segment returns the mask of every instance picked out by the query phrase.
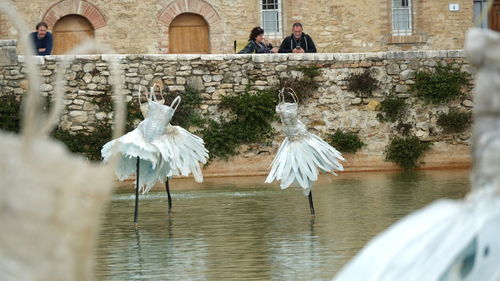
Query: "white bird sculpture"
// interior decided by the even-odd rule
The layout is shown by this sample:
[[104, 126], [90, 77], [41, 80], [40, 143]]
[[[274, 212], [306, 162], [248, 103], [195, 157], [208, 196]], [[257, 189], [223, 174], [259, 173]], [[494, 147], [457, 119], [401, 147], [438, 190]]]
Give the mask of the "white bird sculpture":
[[370, 241], [338, 274], [333, 280], [338, 281], [500, 281], [500, 34], [492, 31], [474, 28], [467, 33], [466, 48], [471, 63], [477, 67], [475, 94], [475, 121], [472, 142], [473, 167], [472, 172], [472, 191], [462, 200], [440, 200], [404, 218]]

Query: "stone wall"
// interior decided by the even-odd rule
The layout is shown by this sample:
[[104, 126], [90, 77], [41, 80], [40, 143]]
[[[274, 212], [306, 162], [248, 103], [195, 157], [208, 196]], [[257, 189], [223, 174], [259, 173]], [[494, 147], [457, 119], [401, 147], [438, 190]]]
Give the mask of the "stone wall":
[[[169, 25], [174, 18], [183, 13], [192, 13], [201, 15], [208, 23], [210, 53], [232, 53], [234, 40], [247, 40], [249, 32], [254, 26], [261, 25], [260, 1], [234, 0], [155, 0], [151, 1], [129, 0], [118, 1], [96, 0], [69, 0], [57, 1], [35, 0], [15, 0], [15, 4], [30, 26], [34, 27], [37, 22], [44, 20], [48, 22], [50, 28], [63, 16], [71, 14], [80, 15], [88, 19], [95, 29], [95, 35], [98, 40], [108, 44], [119, 53], [132, 54], [147, 53], [151, 54], [168, 53]], [[452, 2], [460, 5], [460, 10], [455, 12], [448, 10], [449, 1], [439, 0], [413, 0], [413, 18], [414, 34], [410, 36], [391, 36], [391, 0], [366, 1], [362, 0], [318, 0], [314, 1], [282, 0], [283, 33], [270, 41], [276, 44], [291, 33], [292, 23], [298, 21], [304, 23], [304, 31], [312, 36], [320, 52], [367, 52], [396, 50], [437, 49], [462, 49], [466, 30], [472, 26], [472, 0], [457, 0]], [[17, 33], [6, 20], [0, 16], [0, 39], [17, 39]]]
[[[383, 152], [395, 130], [395, 124], [379, 122], [375, 116], [379, 113], [374, 106], [389, 93], [395, 93], [400, 97], [404, 97], [411, 107], [406, 122], [412, 125], [412, 133], [424, 140], [434, 141], [433, 152], [443, 152], [447, 158], [452, 151], [460, 154], [462, 163], [467, 162], [471, 131], [456, 135], [446, 134], [436, 124], [438, 115], [453, 108], [463, 111], [470, 111], [473, 105], [471, 96], [449, 104], [437, 106], [427, 105], [418, 100], [409, 91], [409, 85], [413, 83], [416, 71], [427, 68], [433, 68], [437, 63], [452, 64], [470, 73], [469, 65], [464, 59], [463, 51], [447, 51], [386, 52], [372, 53], [332, 53], [293, 55], [282, 54], [268, 55], [78, 55], [67, 71], [66, 108], [59, 126], [72, 131], [92, 131], [95, 120], [106, 120], [111, 116], [94, 101], [109, 94], [109, 74], [107, 62], [111, 59], [118, 59], [124, 72], [123, 80], [129, 101], [140, 86], [151, 86], [154, 82], [163, 84], [167, 91], [182, 94], [189, 85], [201, 93], [204, 102], [200, 107], [201, 114], [217, 119], [220, 115], [218, 105], [223, 95], [233, 95], [243, 92], [248, 85], [253, 89], [262, 89], [276, 86], [281, 78], [300, 78], [303, 74], [296, 70], [297, 66], [314, 65], [320, 67], [321, 75], [315, 78], [320, 86], [313, 96], [300, 105], [301, 119], [311, 131], [324, 137], [338, 129], [357, 133], [366, 145], [360, 153], [383, 161]], [[23, 94], [27, 86], [23, 65], [23, 56], [14, 61], [0, 66], [0, 93], [5, 94]], [[368, 68], [372, 69], [375, 77], [380, 83], [380, 89], [374, 92], [373, 97], [362, 99], [347, 90], [347, 79], [351, 73], [359, 73]], [[54, 70], [61, 57], [57, 56], [37, 57], [44, 83], [39, 89], [45, 96], [53, 91]], [[273, 155], [283, 137], [279, 129], [271, 147], [256, 146], [247, 156], [255, 155], [261, 150], [270, 151]]]

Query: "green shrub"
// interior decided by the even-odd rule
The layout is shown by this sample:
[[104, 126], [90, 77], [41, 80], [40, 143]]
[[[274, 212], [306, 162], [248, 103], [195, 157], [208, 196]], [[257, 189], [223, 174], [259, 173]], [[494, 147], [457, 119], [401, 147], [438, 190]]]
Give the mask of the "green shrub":
[[470, 78], [470, 74], [460, 71], [460, 69], [449, 65], [438, 64], [433, 71], [424, 70], [416, 73], [415, 83], [410, 87], [412, 91], [416, 93], [417, 97], [429, 103], [436, 104], [440, 104], [445, 103], [460, 97], [463, 95], [462, 90], [464, 87], [469, 85]]
[[393, 94], [389, 94], [383, 101], [381, 101], [379, 109], [382, 111], [377, 115], [377, 119], [382, 122], [386, 122], [387, 121], [391, 122], [395, 122], [401, 119], [406, 114], [407, 106], [404, 99], [400, 98]]
[[241, 138], [242, 132], [238, 128], [237, 122], [233, 121], [225, 121], [217, 122], [214, 120], [209, 120], [208, 125], [201, 133], [203, 137], [205, 143], [205, 147], [209, 150], [209, 161], [219, 158], [226, 159], [230, 156], [237, 155], [237, 149], [242, 142]]
[[[180, 95], [182, 99], [181, 103], [177, 109], [173, 117], [171, 122], [173, 125], [177, 125], [183, 127], [187, 129], [191, 126], [202, 126], [205, 121], [199, 114], [199, 107], [202, 103], [202, 99], [199, 91], [195, 89], [190, 87], [186, 87], [186, 90]], [[171, 92], [166, 94], [166, 104], [170, 105], [174, 98], [178, 95]]]
[[310, 66], [299, 66], [295, 67], [296, 70], [301, 72], [303, 73], [305, 77], [312, 79], [313, 79], [321, 74], [320, 68], [318, 66], [314, 65]]
[[347, 85], [347, 90], [355, 93], [357, 97], [366, 98], [371, 97], [373, 92], [379, 88], [379, 81], [372, 77], [373, 70], [367, 68], [361, 73], [351, 73], [347, 79], [348, 84]]
[[427, 150], [429, 150], [432, 144], [431, 142], [426, 142], [422, 141], [415, 136], [408, 136], [406, 137], [396, 137], [391, 140], [385, 151], [385, 161], [393, 162], [397, 164], [404, 169], [411, 169], [417, 167], [417, 162], [423, 155]]
[[351, 153], [355, 153], [365, 145], [359, 138], [358, 134], [350, 133], [345, 133], [340, 130], [336, 130], [334, 134], [327, 135], [327, 142], [335, 148], [341, 152]]
[[405, 136], [409, 135], [411, 131], [412, 127], [412, 125], [407, 123], [399, 122], [398, 122], [396, 126], [396, 131], [402, 135]]
[[73, 133], [67, 130], [63, 130], [58, 128], [52, 132], [52, 136], [62, 142], [67, 146], [69, 150], [75, 153], [79, 153], [85, 156], [90, 160], [101, 160], [101, 154], [100, 152], [104, 144], [110, 140], [112, 135], [112, 129], [111, 125], [105, 122], [101, 121], [95, 125], [95, 130], [90, 133], [79, 132], [77, 133]]
[[253, 93], [247, 91], [238, 96], [223, 96], [219, 108], [228, 110], [230, 113], [229, 120], [223, 120], [219, 122], [211, 120], [202, 132], [206, 147], [210, 153], [210, 159], [221, 158], [225, 158], [237, 154], [237, 148], [242, 144], [248, 144], [267, 140], [272, 137], [273, 131], [271, 124], [275, 117], [275, 113], [274, 108], [277, 102], [277, 96], [274, 90], [260, 90]]
[[241, 136], [244, 141], [249, 142], [253, 142], [261, 140], [268, 137], [268, 135], [272, 128], [270, 123], [275, 117], [275, 108], [277, 101], [277, 95], [275, 90], [261, 90], [254, 93], [246, 92], [240, 95], [232, 96], [223, 96], [220, 105], [219, 105], [221, 109], [227, 109], [233, 113], [234, 120], [239, 124], [240, 129], [243, 134]]
[[460, 112], [453, 110], [446, 114], [440, 114], [436, 123], [443, 128], [445, 133], [459, 133], [469, 128], [472, 122], [472, 112]]
[[20, 101], [17, 100], [15, 95], [11, 94], [0, 96], [0, 129], [3, 130], [18, 133], [20, 129]]
[[294, 69], [303, 73], [303, 76], [299, 79], [292, 78], [284, 79], [280, 79], [279, 83], [278, 88], [290, 88], [294, 90], [297, 95], [299, 102], [303, 101], [310, 97], [319, 86], [318, 82], [313, 79], [320, 75], [322, 70], [317, 66], [313, 65], [311, 66], [299, 66]]

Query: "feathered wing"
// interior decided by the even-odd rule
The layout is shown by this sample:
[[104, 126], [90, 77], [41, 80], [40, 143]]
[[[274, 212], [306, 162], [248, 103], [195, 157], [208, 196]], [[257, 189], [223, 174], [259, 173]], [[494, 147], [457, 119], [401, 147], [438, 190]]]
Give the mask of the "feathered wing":
[[140, 131], [136, 129], [119, 138], [106, 143], [101, 150], [101, 154], [105, 162], [108, 161], [113, 153], [119, 153], [119, 159], [118, 164], [115, 168], [115, 173], [119, 180], [123, 180], [136, 173], [137, 165], [137, 157], [140, 157], [139, 168], [139, 188], [142, 193], [147, 193], [154, 185], [158, 179], [157, 168], [160, 164], [160, 152], [156, 146], [150, 143], [146, 142]]
[[410, 281], [429, 280], [450, 280], [446, 278], [442, 279], [447, 273], [446, 269], [455, 270], [452, 266], [456, 258], [473, 243], [481, 229], [486, 225], [488, 217], [487, 213], [495, 212], [498, 220], [499, 213], [498, 202], [496, 203], [497, 207], [477, 208], [458, 201], [446, 200], [440, 200], [408, 216], [395, 224], [368, 243], [366, 247], [339, 272], [334, 281], [393, 281], [406, 280]]
[[295, 183], [302, 187], [305, 195], [309, 193], [312, 183], [317, 180], [318, 174], [318, 168], [323, 171], [335, 174], [334, 170], [343, 170], [343, 167], [339, 160], [344, 160], [340, 153], [320, 138], [313, 134], [309, 134], [306, 136], [296, 140], [290, 140], [288, 137], [284, 139], [271, 165], [271, 169], [265, 182], [270, 183], [275, 180], [281, 181], [280, 185], [282, 189], [288, 188], [291, 184]]
[[188, 176], [191, 172], [197, 182], [203, 182], [203, 177], [199, 163], [204, 164], [208, 161], [208, 151], [204, 145], [203, 139], [191, 133], [179, 126], [173, 126], [169, 125], [167, 128], [166, 134], [161, 137], [152, 143], [159, 146], [162, 156], [167, 149], [171, 155], [170, 166], [170, 171], [164, 175], [169, 177], [179, 175]]

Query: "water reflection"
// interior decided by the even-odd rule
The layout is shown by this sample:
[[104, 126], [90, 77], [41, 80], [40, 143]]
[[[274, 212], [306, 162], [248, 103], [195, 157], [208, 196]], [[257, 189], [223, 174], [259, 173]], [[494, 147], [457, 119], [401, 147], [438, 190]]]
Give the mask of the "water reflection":
[[462, 198], [469, 188], [468, 170], [450, 171], [423, 171], [408, 173], [376, 173], [342, 174], [338, 177], [323, 177], [314, 187], [316, 218], [311, 220], [307, 199], [299, 189], [280, 190], [278, 186], [261, 184], [265, 177], [209, 179], [202, 185], [183, 180], [174, 180], [172, 185], [173, 217], [167, 217], [167, 197], [162, 188], [142, 197], [140, 202], [139, 227], [133, 228], [133, 200], [132, 187], [114, 196], [107, 212], [99, 239], [97, 258], [97, 280], [330, 280], [339, 269], [364, 246], [368, 240], [400, 218], [438, 198]]

